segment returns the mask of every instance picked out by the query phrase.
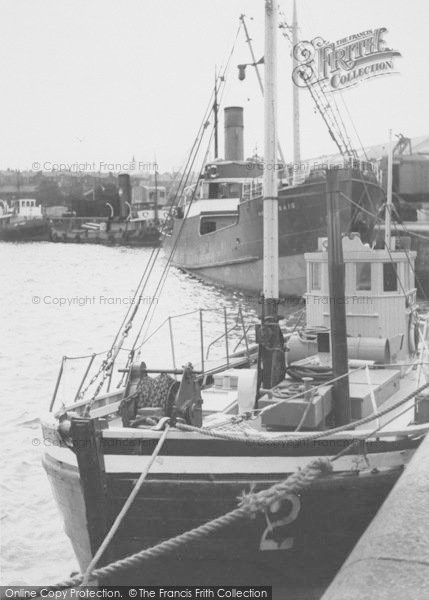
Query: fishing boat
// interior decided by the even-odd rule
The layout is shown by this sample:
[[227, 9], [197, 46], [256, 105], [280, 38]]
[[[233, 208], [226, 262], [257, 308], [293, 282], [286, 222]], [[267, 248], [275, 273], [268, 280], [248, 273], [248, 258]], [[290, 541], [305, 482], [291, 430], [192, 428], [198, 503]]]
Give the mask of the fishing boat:
[[[49, 414], [42, 419], [44, 446], [43, 464], [82, 572], [61, 585], [86, 584], [261, 584], [311, 587], [333, 575], [366, 528], [429, 429], [429, 404], [427, 376], [427, 322], [417, 310], [413, 273], [415, 253], [395, 247], [389, 226], [390, 206], [386, 206], [386, 246], [379, 250], [362, 241], [359, 233], [341, 234], [341, 201], [338, 169], [326, 171], [325, 193], [328, 210], [328, 236], [320, 239], [316, 250], [306, 253], [306, 326], [284, 336], [279, 308], [278, 261], [278, 179], [272, 171], [264, 170], [264, 259], [262, 315], [255, 332], [256, 345], [246, 344], [245, 351], [228, 352], [224, 364], [208, 364], [202, 349], [201, 363], [172, 369], [156, 367], [154, 353], [127, 349], [125, 366], [118, 365], [118, 357], [131, 332], [138, 305], [125, 320], [108, 354], [94, 372], [92, 356], [73, 395], [76, 401], [66, 404], [58, 394], [64, 363], [58, 378]], [[265, 158], [274, 161], [276, 152], [276, 0], [265, 0]], [[113, 372], [118, 371], [118, 385], [112, 390]]]
[[[263, 270], [263, 206], [262, 183], [264, 169], [273, 169], [278, 177], [279, 271], [279, 292], [282, 297], [301, 297], [305, 291], [306, 281], [304, 252], [317, 249], [318, 237], [326, 236], [327, 212], [325, 196], [325, 174], [326, 160], [302, 161], [300, 153], [298, 88], [293, 86], [293, 119], [294, 163], [285, 164], [279, 145], [271, 163], [256, 156], [244, 159], [244, 108], [237, 106], [226, 107], [224, 114], [224, 158], [219, 157], [217, 138], [218, 109], [217, 88], [215, 84], [213, 109], [215, 126], [214, 145], [214, 160], [208, 161], [196, 186], [189, 186], [185, 189], [170, 227], [163, 239], [163, 244], [168, 254], [175, 247], [173, 265], [201, 279], [230, 288], [258, 294]], [[378, 212], [384, 200], [380, 170], [374, 161], [360, 160], [347, 137], [347, 132], [337, 131], [339, 120], [334, 114], [329, 121], [328, 101], [322, 115], [332, 139], [336, 140], [340, 154], [331, 166], [341, 167], [339, 180], [340, 190], [348, 200], [341, 205], [341, 232], [346, 233], [359, 231], [364, 242], [372, 242]], [[243, 14], [243, 24], [252, 55], [252, 63], [258, 76], [262, 93], [264, 92]], [[295, 46], [298, 42], [295, 11], [293, 31]], [[316, 106], [320, 111], [320, 103], [316, 100]]]
[[5, 241], [41, 241], [49, 239], [49, 227], [48, 222], [42, 211], [42, 207], [36, 203], [36, 199], [20, 199], [12, 201], [11, 206], [4, 201], [0, 201], [0, 240]]

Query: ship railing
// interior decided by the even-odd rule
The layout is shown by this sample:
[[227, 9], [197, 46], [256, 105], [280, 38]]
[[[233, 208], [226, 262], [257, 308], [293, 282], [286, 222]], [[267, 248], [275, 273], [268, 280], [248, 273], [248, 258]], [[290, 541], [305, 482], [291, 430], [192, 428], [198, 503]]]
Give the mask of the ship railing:
[[243, 184], [242, 200], [245, 201], [257, 198], [262, 196], [263, 190], [263, 185], [261, 180], [255, 178], [250, 181]]
[[[194, 363], [203, 374], [212, 367], [213, 363], [229, 367], [235, 354], [242, 352], [250, 359], [253, 351], [253, 341], [250, 331], [256, 320], [256, 315], [249, 316], [244, 314], [243, 308], [239, 305], [238, 310], [230, 311], [225, 307], [221, 310], [217, 309], [198, 309], [177, 315], [170, 316], [166, 319], [149, 335], [144, 340], [142, 346], [146, 345], [164, 328], [168, 328], [168, 338], [173, 369], [177, 369], [181, 362], [178, 355], [177, 338], [173, 325], [181, 319], [196, 317], [194, 324], [194, 331], [196, 325], [199, 344], [198, 354], [190, 355]], [[209, 321], [205, 319], [205, 315], [215, 316], [217, 328], [223, 330], [213, 338], [211, 334], [207, 334], [207, 327]], [[221, 345], [223, 354], [219, 355], [219, 346]], [[192, 349], [188, 346], [184, 352], [188, 352]], [[213, 328], [213, 319], [210, 319], [210, 325]], [[211, 358], [217, 349], [217, 356]]]
[[378, 165], [375, 161], [364, 160], [353, 158], [344, 158], [344, 168], [351, 168], [360, 172], [365, 175], [372, 174], [378, 183], [381, 185], [382, 181], [382, 172]]
[[[255, 356], [255, 343], [251, 331], [257, 319], [256, 314], [250, 314], [239, 305], [238, 309], [199, 309], [167, 317], [151, 332], [145, 336], [137, 348], [121, 348], [105, 375], [102, 387], [98, 390], [97, 385], [109, 355], [109, 351], [78, 356], [63, 356], [50, 405], [50, 412], [58, 401], [63, 407], [70, 406], [78, 407], [87, 405], [97, 389], [97, 398], [103, 397], [116, 399], [117, 395], [125, 391], [127, 368], [131, 355], [135, 362], [141, 360], [147, 363], [150, 356], [163, 356], [164, 366], [178, 372], [181, 366], [191, 362], [197, 372], [201, 373], [204, 383], [208, 376], [231, 367], [252, 362]], [[181, 319], [182, 321], [179, 346], [176, 333]], [[165, 357], [165, 350], [170, 347], [170, 357]]]
[[282, 180], [283, 185], [290, 186], [298, 185], [304, 182], [309, 175], [311, 171], [311, 164], [308, 162], [301, 162], [299, 163], [290, 163], [286, 165], [283, 171], [282, 177], [281, 182]]
[[25, 215], [14, 213], [13, 215], [12, 213], [7, 215], [9, 217], [15, 216], [19, 217], [20, 220], [25, 222], [29, 221], [33, 221], [36, 219], [43, 220], [43, 214], [39, 213], [32, 215]]
[[360, 171], [363, 175], [367, 175], [371, 174], [380, 186], [382, 183], [382, 172], [376, 162], [358, 159], [350, 157], [344, 157], [339, 159], [323, 158], [317, 160], [297, 163], [290, 163], [285, 167], [281, 182], [287, 186], [293, 186], [301, 184], [313, 173], [322, 173], [326, 170], [334, 168], [343, 169], [351, 169]]
[[90, 216], [84, 217], [71, 216], [67, 217], [50, 217], [49, 219], [52, 225], [64, 229], [71, 230], [76, 227], [80, 228], [83, 224], [90, 223], [94, 223], [98, 224], [102, 223], [106, 223], [109, 221], [109, 217], [95, 217]]

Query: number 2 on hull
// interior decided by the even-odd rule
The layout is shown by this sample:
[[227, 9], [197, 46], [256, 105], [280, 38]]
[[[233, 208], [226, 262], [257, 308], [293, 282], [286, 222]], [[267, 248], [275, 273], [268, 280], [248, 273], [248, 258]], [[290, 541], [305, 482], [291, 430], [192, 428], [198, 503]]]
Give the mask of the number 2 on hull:
[[[267, 526], [262, 535], [259, 546], [259, 551], [284, 550], [289, 550], [293, 547], [294, 541], [294, 537], [284, 537], [283, 528], [297, 519], [301, 506], [300, 498], [293, 494], [288, 494], [281, 501], [277, 501], [270, 506], [269, 513], [266, 511]], [[290, 503], [290, 508], [289, 513], [282, 518], [275, 521], [270, 521], [270, 515], [278, 513], [283, 506], [285, 501]]]

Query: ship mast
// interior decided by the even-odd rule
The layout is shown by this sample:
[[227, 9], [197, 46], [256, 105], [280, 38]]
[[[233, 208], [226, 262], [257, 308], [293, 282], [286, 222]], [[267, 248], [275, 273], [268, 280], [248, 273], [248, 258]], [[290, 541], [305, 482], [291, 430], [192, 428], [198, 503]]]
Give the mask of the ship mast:
[[339, 192], [338, 169], [327, 169], [326, 174], [328, 245], [329, 295], [331, 338], [330, 348], [332, 357], [333, 383], [333, 391], [335, 422], [337, 426], [346, 424], [351, 421], [351, 408], [349, 388], [347, 338], [346, 313], [345, 276], [340, 218], [341, 206], [339, 198]]
[[158, 222], [158, 175], [156, 157], [155, 158], [155, 163], [154, 184], [155, 188], [154, 193], [154, 218], [156, 225]]
[[389, 133], [388, 158], [387, 179], [387, 199], [385, 211], [385, 245], [388, 250], [392, 249], [391, 248], [391, 217], [392, 203], [393, 181], [393, 150], [392, 135], [392, 131], [390, 128]]
[[[300, 126], [299, 117], [300, 119], [299, 110], [299, 87], [296, 85], [292, 85], [293, 95], [293, 158], [295, 165], [299, 164], [301, 160], [300, 147]], [[294, 54], [294, 50], [298, 42], [298, 28], [297, 15], [296, 0], [294, 0], [293, 7], [292, 36], [292, 45], [293, 67], [293, 71], [298, 66], [298, 62]]]
[[[249, 49], [252, 61], [251, 65], [255, 68], [255, 70], [259, 86], [262, 96], [264, 96], [264, 84], [263, 84], [258, 65], [262, 63], [257, 61], [255, 56], [252, 44], [252, 39], [250, 38], [244, 14], [243, 13], [240, 17], [243, 27], [246, 39]], [[283, 165], [287, 164], [286, 163], [280, 143], [277, 137], [276, 144], [280, 159]], [[261, 61], [265, 63], [265, 58]]]
[[258, 384], [262, 383], [263, 388], [272, 388], [285, 378], [284, 340], [279, 323], [280, 318], [278, 314], [279, 292], [278, 254], [279, 250], [278, 221], [278, 171], [274, 168], [276, 163], [277, 131], [276, 40], [277, 32], [277, 0], [265, 0], [265, 61], [264, 102], [264, 161], [265, 165], [263, 180], [263, 309], [261, 319], [261, 325], [258, 325], [256, 338], [259, 345], [258, 368]]
[[217, 78], [216, 67], [215, 69], [215, 73], [214, 96], [214, 102], [213, 106], [214, 120], [214, 159], [216, 160], [218, 157], [218, 107], [219, 109], [218, 100], [218, 93]]
[[277, 125], [277, 67], [276, 62], [277, 42], [277, 0], [265, 0], [265, 70], [264, 93], [264, 155], [265, 165], [263, 181], [264, 198], [263, 203], [264, 220], [263, 225], [263, 265], [264, 269], [263, 282], [263, 291], [266, 303], [266, 316], [276, 316], [279, 295], [278, 272], [278, 174], [275, 168], [276, 160]]

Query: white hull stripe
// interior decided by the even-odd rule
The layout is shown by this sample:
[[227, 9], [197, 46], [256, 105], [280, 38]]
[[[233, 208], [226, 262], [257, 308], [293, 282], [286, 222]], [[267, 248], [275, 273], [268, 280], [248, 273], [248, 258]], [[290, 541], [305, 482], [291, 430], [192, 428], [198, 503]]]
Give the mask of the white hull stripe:
[[[299, 468], [303, 468], [316, 457], [254, 457], [232, 456], [228, 457], [194, 456], [158, 456], [150, 471], [151, 475], [173, 475], [177, 476], [197, 474], [232, 475], [260, 475], [293, 473]], [[362, 455], [343, 456], [332, 464], [335, 472], [345, 471], [364, 470], [376, 468], [380, 470], [402, 466], [407, 463], [412, 455], [413, 450], [385, 452], [368, 455], [369, 467]], [[151, 456], [123, 455], [105, 455], [105, 462], [106, 473], [131, 473], [140, 474], [147, 466]], [[46, 454], [58, 461], [77, 467], [76, 458], [72, 451], [65, 448], [53, 447], [46, 450]]]

